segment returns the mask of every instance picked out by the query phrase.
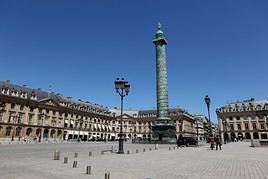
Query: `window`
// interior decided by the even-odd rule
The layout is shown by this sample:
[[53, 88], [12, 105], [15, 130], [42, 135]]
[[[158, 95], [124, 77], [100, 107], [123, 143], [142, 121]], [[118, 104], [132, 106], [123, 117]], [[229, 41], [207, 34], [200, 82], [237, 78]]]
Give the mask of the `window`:
[[249, 128], [248, 123], [245, 123], [245, 129], [248, 130], [249, 130]]
[[6, 130], [6, 136], [10, 136], [11, 132], [11, 127], [7, 127]]
[[11, 109], [15, 109], [15, 104], [13, 102], [11, 105]]
[[233, 117], [229, 117], [229, 120], [233, 120]]
[[237, 116], [236, 119], [239, 120], [240, 120], [240, 116]]
[[239, 130], [241, 130], [241, 124], [237, 124], [238, 131]]
[[263, 131], [265, 128], [265, 127], [264, 123], [261, 123], [260, 126]]
[[8, 94], [9, 92], [7, 88], [3, 88], [2, 91], [3, 94]]
[[257, 129], [256, 124], [257, 123], [253, 123], [252, 125], [254, 130]]
[[17, 126], [15, 136], [20, 136], [21, 129], [22, 128], [18, 127]]
[[32, 107], [30, 107], [29, 110], [31, 112], [33, 112], [34, 108]]
[[20, 105], [20, 110], [24, 110], [24, 105]]
[[33, 116], [31, 113], [29, 116], [29, 121], [28, 119], [29, 124], [32, 124], [32, 120]]
[[230, 125], [231, 130], [234, 130], [234, 126], [235, 125], [231, 124]]

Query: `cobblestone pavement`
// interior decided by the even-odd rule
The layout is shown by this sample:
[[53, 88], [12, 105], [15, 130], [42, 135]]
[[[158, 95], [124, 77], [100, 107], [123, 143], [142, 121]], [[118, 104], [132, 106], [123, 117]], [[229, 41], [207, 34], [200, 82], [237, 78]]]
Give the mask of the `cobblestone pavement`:
[[[212, 151], [206, 146], [175, 149], [170, 145], [159, 145], [159, 150], [154, 150], [154, 145], [130, 144], [125, 145], [125, 154], [112, 154], [108, 152], [101, 156], [101, 150], [109, 149], [113, 146], [117, 147], [117, 143], [74, 143], [40, 144], [22, 144], [0, 145], [0, 179], [66, 179], [81, 178], [100, 179], [104, 179], [105, 172], [110, 172], [110, 179], [205, 179], [268, 179], [268, 148], [255, 148], [249, 147], [250, 143], [242, 142], [225, 144], [221, 151]], [[56, 149], [60, 149], [61, 153], [60, 160], [53, 160], [53, 153]], [[91, 165], [91, 175], [85, 175], [87, 165]], [[78, 160], [78, 168], [72, 168], [73, 160]], [[63, 164], [63, 157], [68, 157], [69, 161], [68, 164]], [[74, 152], [78, 152], [78, 158], [74, 158]], [[128, 149], [131, 154], [126, 154]], [[136, 153], [136, 149], [139, 149], [139, 153]], [[91, 150], [92, 156], [88, 155]], [[152, 151], [148, 150], [152, 147]], [[146, 151], [143, 152], [144, 147]]]

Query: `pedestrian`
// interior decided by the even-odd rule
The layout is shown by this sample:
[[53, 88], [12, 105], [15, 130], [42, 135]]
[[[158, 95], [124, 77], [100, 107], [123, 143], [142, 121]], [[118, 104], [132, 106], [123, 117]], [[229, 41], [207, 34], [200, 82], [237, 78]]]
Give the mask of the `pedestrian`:
[[210, 144], [211, 146], [210, 147], [212, 151], [214, 149], [214, 145], [215, 141], [213, 135], [210, 139]]
[[220, 150], [221, 150], [221, 141], [219, 136], [217, 135], [215, 139], [216, 145], [216, 150], [218, 150], [218, 145]]

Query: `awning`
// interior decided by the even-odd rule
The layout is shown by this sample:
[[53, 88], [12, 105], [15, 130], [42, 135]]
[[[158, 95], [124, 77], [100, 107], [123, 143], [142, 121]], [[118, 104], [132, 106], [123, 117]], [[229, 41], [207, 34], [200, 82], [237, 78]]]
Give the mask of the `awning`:
[[70, 122], [73, 126], [74, 121], [72, 120]]
[[97, 129], [97, 125], [95, 124], [94, 123], [94, 128]]
[[102, 123], [102, 130], [105, 130], [105, 127]]
[[69, 120], [65, 119], [65, 123], [68, 123], [68, 121]]
[[115, 137], [115, 134], [113, 133], [110, 135], [113, 137]]
[[142, 138], [142, 134], [137, 134], [138, 139], [139, 138]]
[[110, 126], [108, 126], [110, 132], [111, 130], [112, 132], [112, 127]]
[[101, 125], [99, 123], [98, 126], [99, 130], [101, 130]]

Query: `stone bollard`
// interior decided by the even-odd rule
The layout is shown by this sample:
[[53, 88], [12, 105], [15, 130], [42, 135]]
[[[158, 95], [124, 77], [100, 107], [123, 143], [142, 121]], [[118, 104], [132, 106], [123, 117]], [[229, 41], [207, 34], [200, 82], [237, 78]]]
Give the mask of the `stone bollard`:
[[105, 179], [110, 179], [110, 174], [111, 173], [107, 172], [105, 174]]
[[73, 164], [73, 168], [77, 168], [77, 161], [74, 161]]
[[87, 166], [86, 169], [86, 173], [87, 175], [91, 175], [91, 166]]
[[64, 164], [67, 164], [68, 162], [68, 157], [64, 157]]
[[155, 144], [155, 150], [159, 149], [158, 148], [158, 144]]
[[171, 150], [171, 147], [169, 147], [169, 150]]
[[177, 147], [173, 146], [173, 150], [177, 149], [175, 148]]
[[152, 151], [152, 148], [149, 148], [149, 151]]
[[54, 155], [54, 160], [59, 160], [60, 158], [60, 150], [56, 149], [58, 150], [55, 150]]
[[143, 152], [146, 152], [146, 149], [144, 147]]
[[111, 146], [112, 154], [114, 151], [114, 146]]
[[140, 150], [136, 149], [136, 153], [140, 152], [138, 151]]
[[92, 156], [92, 152], [89, 152], [89, 156]]
[[74, 158], [77, 158], [78, 157], [78, 153], [74, 153]]
[[127, 150], [127, 154], [130, 154], [130, 152], [131, 151]]

